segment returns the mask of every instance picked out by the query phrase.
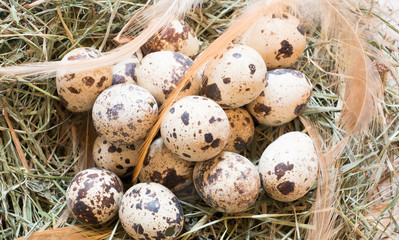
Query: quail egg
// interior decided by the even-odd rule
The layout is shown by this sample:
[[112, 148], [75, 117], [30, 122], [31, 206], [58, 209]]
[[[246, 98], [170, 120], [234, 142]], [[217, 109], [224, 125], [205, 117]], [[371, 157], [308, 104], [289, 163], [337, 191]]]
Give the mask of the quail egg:
[[268, 126], [278, 126], [289, 122], [296, 118], [306, 106], [311, 96], [312, 91], [312, 87], [305, 75], [297, 71], [289, 69], [277, 69], [275, 70], [269, 71], [267, 75], [266, 86], [260, 96], [252, 102], [247, 105], [247, 109], [252, 116], [261, 124]]
[[141, 87], [136, 85], [126, 83], [111, 86], [102, 92], [96, 100], [92, 112], [93, 124], [99, 136], [114, 144], [132, 144], [141, 139], [146, 137], [147, 133], [155, 123], [158, 115], [158, 106], [155, 99], [148, 91]]
[[159, 139], [154, 140], [149, 148], [148, 153], [144, 161], [143, 166], [139, 175], [140, 182], [156, 182], [161, 184], [165, 186], [172, 191], [178, 191], [192, 184], [192, 174], [194, 166], [194, 163], [180, 159], [171, 152], [164, 144], [162, 138], [157, 138]]
[[[173, 91], [180, 80], [192, 64], [192, 60], [180, 53], [169, 51], [161, 51], [152, 53], [143, 58], [136, 69], [137, 84], [146, 89], [152, 94], [159, 103], [163, 103], [171, 92]], [[183, 89], [179, 94], [178, 99], [190, 95], [197, 95], [200, 87], [200, 81], [196, 78], [191, 78], [190, 82]]]
[[145, 55], [151, 52], [164, 51], [172, 51], [179, 52], [189, 57], [194, 57], [198, 53], [201, 42], [198, 39], [189, 24], [182, 20], [173, 20], [170, 25], [164, 29], [162, 33], [158, 33], [153, 36], [143, 45], [142, 50]]
[[76, 219], [85, 224], [97, 225], [102, 224], [112, 219], [117, 215], [120, 202], [123, 195], [123, 186], [121, 180], [113, 173], [107, 170], [98, 168], [91, 168], [79, 172], [71, 181], [67, 189], [66, 195], [67, 205], [70, 211]]
[[139, 150], [141, 146], [144, 141], [143, 139], [137, 141], [132, 144], [127, 145], [119, 144], [115, 144], [108, 142], [105, 138], [101, 137], [97, 137], [94, 143], [93, 148], [93, 154], [94, 162], [97, 167], [106, 169], [112, 171], [120, 177], [124, 177], [132, 173], [137, 162], [139, 157]]
[[122, 83], [126, 83], [137, 84], [137, 80], [135, 74], [135, 69], [137, 65], [139, 62], [138, 58], [133, 55], [118, 63], [112, 67], [113, 76], [112, 85], [120, 84]]
[[225, 151], [236, 152], [238, 153], [244, 151], [248, 147], [252, 140], [254, 135], [254, 129], [255, 131], [254, 123], [251, 116], [245, 109], [241, 108], [237, 108], [233, 109], [224, 110], [229, 120], [230, 128], [230, 136], [226, 145], [224, 149]]
[[175, 154], [180, 158], [189, 161], [203, 161], [212, 158], [222, 151], [226, 144], [230, 134], [229, 122], [225, 113], [221, 107], [213, 101], [205, 97], [197, 96], [187, 96], [173, 104], [169, 111], [165, 115], [160, 128], [163, 141], [166, 146]]
[[184, 220], [183, 210], [177, 198], [171, 191], [161, 184], [155, 183], [140, 183], [131, 187], [124, 195], [121, 202], [119, 210], [119, 218], [124, 229], [133, 239], [174, 239], [180, 233], [183, 228]]
[[223, 108], [236, 108], [249, 103], [257, 98], [264, 88], [266, 79], [266, 66], [260, 54], [250, 47], [241, 45], [234, 45], [226, 48], [226, 50], [207, 63], [203, 75], [202, 82], [202, 86], [200, 90], [200, 94], [213, 100]]
[[287, 68], [297, 61], [305, 49], [306, 41], [305, 31], [299, 20], [294, 16], [288, 13], [283, 13], [279, 14], [275, 13], [271, 13], [267, 15], [260, 17], [242, 37], [241, 44], [243, 44], [251, 47], [260, 53], [265, 61], [266, 65], [269, 70], [279, 68]]
[[194, 184], [197, 191], [201, 198], [209, 205], [219, 211], [230, 213], [234, 213], [243, 211], [249, 208], [256, 200], [259, 194], [261, 184], [259, 174], [254, 165], [246, 158], [236, 153], [223, 151], [217, 156], [209, 160], [197, 163], [194, 169], [193, 176]]
[[296, 200], [305, 195], [312, 187], [316, 180], [318, 169], [318, 158], [312, 140], [307, 134], [300, 132], [289, 132], [279, 137], [266, 148], [261, 157], [259, 163], [259, 171], [261, 175], [262, 183], [264, 190], [274, 199], [285, 202]]
[[[57, 91], [61, 101], [67, 109], [73, 112], [83, 112], [92, 109], [94, 103], [99, 94], [106, 88], [112, 85], [112, 72], [110, 67], [104, 67], [87, 71], [83, 71], [68, 73], [64, 71], [57, 71], [56, 81]], [[98, 50], [91, 48], [77, 48], [66, 54], [61, 61], [63, 62], [80, 60], [85, 59], [95, 59], [102, 55]]]

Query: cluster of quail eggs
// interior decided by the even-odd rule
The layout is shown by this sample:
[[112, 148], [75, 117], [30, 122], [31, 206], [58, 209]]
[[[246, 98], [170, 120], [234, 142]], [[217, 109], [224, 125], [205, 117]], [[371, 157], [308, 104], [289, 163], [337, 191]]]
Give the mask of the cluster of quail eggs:
[[[118, 214], [122, 225], [128, 234], [135, 239], [174, 239], [183, 228], [183, 209], [174, 193], [192, 185], [206, 204], [221, 212], [235, 213], [247, 210], [255, 203], [262, 188], [272, 198], [279, 201], [293, 201], [305, 195], [315, 183], [318, 165], [318, 158], [311, 138], [303, 132], [293, 132], [282, 135], [265, 149], [257, 167], [247, 158], [240, 154], [248, 147], [254, 137], [255, 123], [272, 127], [288, 123], [298, 116], [308, 103], [312, 92], [312, 86], [306, 76], [299, 71], [288, 69], [303, 53], [306, 41], [305, 33], [297, 18], [287, 13], [266, 15], [258, 20], [242, 37], [238, 43], [231, 45], [208, 62], [200, 72], [190, 80], [163, 118], [160, 129], [160, 137], [154, 140], [149, 149], [139, 176], [140, 183], [131, 187], [123, 195], [123, 186], [120, 179], [131, 175], [137, 162], [140, 148], [144, 139], [157, 120], [159, 108], [175, 88], [192, 63], [200, 48], [200, 43], [191, 27], [183, 21], [175, 21], [161, 34], [155, 35], [141, 48], [146, 57], [139, 59], [134, 55], [112, 67], [69, 74], [59, 72], [57, 76], [57, 91], [67, 109], [76, 112], [91, 111], [94, 126], [98, 136], [93, 145], [93, 158], [97, 167], [80, 172], [71, 182], [67, 191], [67, 205], [77, 220], [89, 224], [101, 224], [115, 218]], [[102, 53], [90, 48], [79, 48], [65, 55], [63, 61], [96, 58]]]

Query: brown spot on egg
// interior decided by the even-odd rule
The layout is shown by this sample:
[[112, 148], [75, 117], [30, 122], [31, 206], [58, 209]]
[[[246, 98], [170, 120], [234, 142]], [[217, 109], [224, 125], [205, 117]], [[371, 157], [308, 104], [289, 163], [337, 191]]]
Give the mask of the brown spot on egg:
[[160, 208], [160, 203], [158, 199], [159, 198], [156, 198], [151, 201], [144, 203], [144, 208], [154, 213], [158, 213], [158, 212]]
[[211, 123], [211, 124], [215, 122], [221, 122], [222, 119], [220, 118], [215, 118], [215, 116], [213, 116], [209, 119], [209, 123]]
[[242, 55], [239, 53], [234, 53], [231, 55], [235, 58], [240, 58]]
[[122, 104], [117, 104], [112, 107], [113, 108], [108, 108], [106, 113], [109, 120], [117, 120], [119, 117], [119, 112], [120, 110], [124, 110], [124, 105]]
[[81, 90], [77, 90], [77, 89], [73, 87], [69, 87], [67, 88], [71, 93], [75, 94], [79, 94]]
[[190, 89], [190, 88], [192, 85], [191, 81], [189, 81], [182, 90], [182, 91]]
[[182, 153], [183, 156], [189, 158], [190, 158], [192, 157], [188, 154], [184, 153]]
[[306, 104], [301, 104], [299, 105], [295, 108], [294, 113], [295, 115], [299, 115], [302, 110], [306, 107]]
[[239, 152], [244, 151], [246, 147], [246, 143], [247, 144], [242, 138], [238, 137], [234, 140], [234, 149]]
[[125, 65], [125, 74], [126, 76], [130, 76], [134, 81], [134, 82], [138, 82], [137, 81], [135, 74], [136, 63], [128, 63], [126, 64]]
[[210, 143], [213, 141], [213, 137], [212, 133], [207, 133], [204, 135], [205, 141], [205, 142]]
[[67, 60], [73, 61], [76, 60], [86, 59], [87, 57], [86, 55], [82, 54], [76, 54], [78, 55], [73, 55], [68, 57]]
[[133, 224], [132, 226], [136, 233], [140, 234], [140, 235], [144, 234], [144, 230], [141, 224], [139, 224], [133, 223]]
[[183, 66], [184, 70], [188, 70], [192, 64], [193, 63], [191, 59], [187, 57], [186, 57], [182, 54], [177, 52], [173, 52], [173, 56], [176, 61]]
[[124, 76], [116, 74], [114, 74], [113, 77], [112, 84], [114, 85], [119, 84], [126, 83], [126, 78]]
[[294, 191], [295, 187], [295, 183], [289, 181], [285, 181], [285, 182], [278, 184], [277, 188], [280, 193], [284, 195], [288, 195], [292, 192]]
[[72, 74], [67, 74], [63, 76], [63, 78], [65, 81], [69, 81], [73, 79], [74, 77], [75, 79], [75, 73], [70, 73]]
[[67, 107], [69, 103], [68, 102], [64, 97], [61, 96], [63, 95], [59, 95], [60, 102]]
[[286, 40], [284, 40], [280, 43], [281, 47], [278, 51], [278, 53], [275, 58], [277, 59], [275, 60], [280, 60], [282, 55], [283, 58], [288, 58], [292, 56], [293, 52], [293, 46]]
[[223, 78], [223, 83], [225, 84], [229, 84], [231, 82], [231, 78]]
[[85, 76], [87, 77], [82, 78], [82, 83], [89, 87], [91, 87], [94, 83], [95, 82], [94, 78], [90, 76]]
[[300, 34], [304, 36], [305, 35], [305, 31], [304, 27], [300, 24], [297, 26], [297, 30], [298, 30]]
[[271, 113], [271, 107], [265, 105], [261, 103], [257, 103], [254, 108], [254, 112], [260, 114], [262, 114], [266, 116]]
[[108, 152], [111, 153], [117, 152], [120, 153], [122, 152], [122, 149], [117, 147], [113, 145], [112, 145], [108, 148]]
[[99, 224], [98, 218], [96, 216], [94, 212], [93, 208], [87, 205], [82, 201], [77, 200], [73, 206], [72, 206], [71, 210], [76, 218], [80, 221], [86, 223], [96, 225], [94, 224]]
[[220, 101], [221, 99], [221, 93], [216, 83], [214, 83], [210, 85], [206, 85], [202, 90], [202, 94], [211, 99], [216, 101]]
[[286, 171], [291, 171], [294, 167], [294, 165], [293, 164], [289, 164], [289, 162], [287, 162], [287, 165], [283, 163], [280, 163], [275, 166], [275, 175], [277, 176], [277, 180], [279, 180], [285, 175]]
[[189, 125], [189, 114], [186, 110], [181, 116], [181, 119], [184, 125], [187, 125], [185, 126]]
[[99, 88], [101, 88], [103, 86], [104, 82], [108, 80], [108, 78], [104, 76], [100, 78], [100, 81], [95, 85]]
[[211, 143], [211, 147], [213, 148], [217, 148], [220, 144], [220, 141], [222, 141], [218, 138], [216, 139]]
[[249, 66], [248, 66], [250, 70], [250, 73], [251, 75], [255, 73], [256, 72], [256, 68], [254, 64], [249, 64]]
[[176, 170], [174, 169], [168, 168], [164, 173], [164, 175], [166, 171], [166, 176], [164, 177], [160, 183], [170, 189], [171, 189], [181, 184], [185, 183], [187, 179], [183, 176], [177, 175]]

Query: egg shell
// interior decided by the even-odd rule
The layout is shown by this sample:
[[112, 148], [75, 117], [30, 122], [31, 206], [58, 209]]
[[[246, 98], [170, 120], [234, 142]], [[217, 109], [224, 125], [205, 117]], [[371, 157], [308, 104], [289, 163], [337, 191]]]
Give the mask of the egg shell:
[[259, 161], [259, 171], [261, 175], [262, 183], [264, 190], [274, 199], [285, 202], [296, 200], [305, 195], [311, 188], [315, 182], [318, 170], [318, 158], [311, 138], [306, 134], [299, 132], [290, 132], [281, 136], [269, 145], [263, 153]]
[[162, 33], [158, 33], [153, 36], [145, 43], [141, 49], [145, 55], [151, 52], [164, 51], [172, 51], [179, 52], [185, 55], [190, 57], [194, 57], [199, 51], [200, 44], [201, 42], [199, 41], [190, 25], [183, 20], [173, 20], [170, 25], [165, 29], [164, 29]]
[[180, 233], [183, 228], [184, 220], [183, 210], [176, 196], [168, 189], [162, 185], [157, 183], [140, 183], [131, 187], [124, 195], [119, 208], [119, 218], [124, 229], [133, 239], [173, 239]]
[[197, 163], [194, 169], [193, 178], [195, 187], [198, 193], [207, 204], [219, 211], [229, 213], [241, 212], [249, 208], [256, 200], [259, 194], [261, 184], [259, 174], [252, 162], [246, 158], [236, 153], [224, 151], [217, 156], [209, 160]]
[[195, 163], [180, 159], [169, 150], [164, 144], [162, 138], [157, 138], [150, 146], [147, 155], [143, 163], [143, 166], [139, 175], [140, 182], [154, 182], [159, 183], [163, 185], [172, 191], [178, 191], [192, 184], [192, 174]]
[[133, 55], [118, 63], [112, 67], [113, 76], [112, 85], [120, 84], [122, 83], [126, 83], [137, 84], [137, 80], [135, 74], [135, 69], [137, 65], [139, 62], [138, 58]]
[[253, 120], [251, 116], [245, 109], [241, 108], [237, 108], [233, 109], [224, 110], [229, 120], [230, 128], [230, 136], [224, 149], [226, 151], [234, 152], [238, 153], [244, 151], [249, 145], [252, 141], [254, 134], [255, 129]]
[[[155, 52], [148, 55], [142, 59], [136, 70], [137, 84], [146, 89], [152, 94], [159, 103], [163, 103], [169, 95], [176, 87], [176, 86], [185, 73], [193, 63], [191, 59], [178, 52], [166, 51]], [[179, 94], [178, 99], [190, 95], [197, 95], [200, 87], [200, 81], [195, 78], [191, 78], [190, 82], [185, 87]]]
[[[83, 112], [92, 109], [94, 102], [101, 92], [112, 84], [112, 71], [110, 67], [102, 67], [100, 68], [87, 71], [74, 72], [58, 71], [56, 77], [56, 81], [57, 91], [61, 101], [67, 109], [73, 112]], [[94, 59], [99, 57], [103, 54], [94, 48], [86, 48], [78, 48], [71, 51], [62, 58], [61, 62], [73, 61], [87, 59]]]
[[213, 101], [205, 97], [195, 96], [188, 96], [176, 102], [165, 115], [160, 128], [163, 141], [166, 146], [175, 154], [180, 158], [189, 161], [203, 161], [211, 158], [219, 154], [226, 145], [230, 132], [228, 119], [225, 113], [221, 107]]
[[306, 44], [306, 40], [305, 31], [299, 20], [294, 16], [288, 13], [274, 14], [271, 13], [265, 16], [259, 17], [249, 30], [244, 34], [240, 43], [251, 47], [258, 51], [265, 61], [268, 70], [279, 68], [287, 68], [297, 61], [304, 51]]
[[311, 96], [312, 91], [312, 87], [305, 75], [297, 71], [289, 69], [277, 69], [275, 70], [269, 71], [267, 75], [266, 86], [260, 96], [251, 103], [247, 105], [247, 109], [252, 116], [260, 123], [266, 126], [278, 126], [289, 122], [296, 118], [306, 106]]
[[97, 167], [106, 169], [116, 174], [120, 177], [124, 177], [132, 173], [137, 162], [139, 157], [139, 150], [141, 146], [144, 141], [143, 139], [137, 141], [132, 144], [127, 145], [119, 144], [115, 144], [108, 142], [105, 138], [101, 137], [97, 137], [93, 145], [93, 154], [94, 162]]
[[132, 144], [140, 139], [146, 137], [147, 133], [152, 127], [156, 121], [158, 114], [158, 106], [154, 97], [146, 90], [139, 86], [125, 83], [114, 85], [108, 88], [101, 93], [95, 102], [92, 112], [93, 123], [98, 135], [104, 138], [111, 143], [120, 144]]
[[226, 50], [209, 61], [206, 65], [203, 75], [202, 82], [202, 86], [200, 90], [200, 95], [206, 96], [218, 103], [221, 107], [226, 109], [239, 107], [249, 103], [257, 98], [265, 86], [267, 69], [262, 57], [253, 49], [247, 46], [239, 45], [233, 45], [226, 48]]
[[76, 219], [85, 224], [97, 225], [105, 223], [113, 218], [117, 215], [120, 202], [123, 195], [123, 186], [121, 180], [113, 173], [107, 170], [98, 168], [91, 168], [79, 172], [71, 181], [67, 189], [66, 196], [67, 205], [70, 211]]

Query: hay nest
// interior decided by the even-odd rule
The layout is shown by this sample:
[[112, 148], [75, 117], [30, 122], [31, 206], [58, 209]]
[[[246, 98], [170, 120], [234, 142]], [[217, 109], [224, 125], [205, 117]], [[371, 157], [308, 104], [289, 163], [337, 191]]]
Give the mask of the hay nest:
[[[193, 194], [181, 195], [180, 199], [185, 215], [185, 227], [179, 239], [399, 239], [397, 223], [399, 215], [397, 187], [399, 183], [398, 175], [399, 159], [399, 95], [398, 80], [395, 68], [399, 66], [399, 58], [397, 46], [399, 26], [392, 18], [391, 10], [381, 8], [377, 3], [357, 1], [355, 5], [338, 0], [340, 6], [339, 13], [347, 19], [356, 20], [352, 27], [374, 33], [374, 35], [360, 35], [366, 43], [364, 52], [371, 57], [380, 75], [382, 90], [372, 125], [365, 127], [361, 134], [352, 134], [348, 137], [338, 118], [344, 113], [345, 95], [342, 90], [356, 92], [356, 86], [345, 85], [338, 68], [345, 54], [336, 46], [342, 39], [325, 38], [321, 29], [323, 23], [317, 14], [311, 15], [312, 10], [296, 13], [306, 17], [307, 47], [304, 54], [292, 68], [299, 70], [307, 75], [314, 86], [312, 97], [301, 117], [280, 127], [256, 126], [254, 140], [245, 153], [256, 165], [265, 147], [279, 136], [290, 131], [304, 131], [313, 136], [322, 158], [319, 181], [305, 197], [290, 203], [277, 202], [262, 193], [255, 205], [245, 212], [232, 215], [216, 212]], [[65, 192], [69, 182], [78, 171], [93, 166], [90, 149], [95, 135], [90, 118], [90, 113], [76, 114], [66, 110], [57, 95], [54, 78], [32, 77], [11, 77], [3, 74], [0, 78], [0, 236], [3, 240], [32, 235], [32, 239], [61, 239], [66, 236], [73, 239], [106, 239], [128, 239], [118, 220], [100, 228], [83, 227], [71, 217], [66, 207]], [[78, 0], [58, 1], [6, 1], [0, 1], [0, 67], [31, 62], [59, 60], [69, 51], [80, 46], [90, 46], [107, 52], [119, 46], [113, 40], [135, 12], [144, 6], [147, 1], [82, 1]], [[226, 30], [233, 19], [237, 18], [239, 11], [252, 2], [248, 0], [236, 1], [205, 0], [200, 8], [186, 14], [187, 20], [195, 30], [205, 49]]]

